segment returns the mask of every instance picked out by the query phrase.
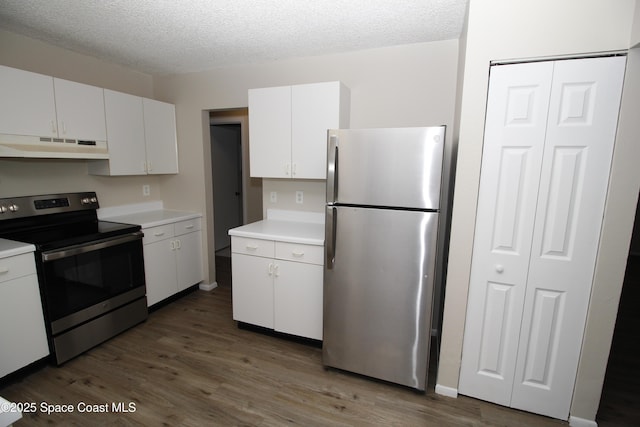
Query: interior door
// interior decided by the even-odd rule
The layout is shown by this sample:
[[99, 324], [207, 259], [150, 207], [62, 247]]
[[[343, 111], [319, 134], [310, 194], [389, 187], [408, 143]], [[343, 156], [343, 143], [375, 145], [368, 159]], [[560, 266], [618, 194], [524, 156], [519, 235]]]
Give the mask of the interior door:
[[537, 412], [563, 419], [568, 417], [588, 306], [607, 190], [626, 60], [625, 56], [555, 62], [549, 114], [527, 286], [512, 402], [513, 407]]
[[562, 419], [568, 418], [587, 311], [606, 195], [625, 65], [624, 56], [496, 66], [492, 68], [487, 111], [480, 191], [459, 391], [478, 398]]
[[529, 259], [539, 178], [542, 160], [548, 105], [553, 69], [553, 62], [537, 63], [492, 67], [489, 89], [476, 227], [459, 389], [460, 393], [508, 406], [510, 403]]

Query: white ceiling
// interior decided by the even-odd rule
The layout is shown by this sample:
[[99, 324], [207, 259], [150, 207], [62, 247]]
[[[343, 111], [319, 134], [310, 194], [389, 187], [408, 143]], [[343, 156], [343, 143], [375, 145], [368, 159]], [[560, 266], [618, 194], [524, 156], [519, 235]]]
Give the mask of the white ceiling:
[[192, 72], [226, 66], [270, 61], [302, 56], [310, 56], [397, 45], [459, 38], [468, 0], [154, 0], [0, 0], [0, 28], [41, 40], [71, 50], [152, 74], [166, 74]]

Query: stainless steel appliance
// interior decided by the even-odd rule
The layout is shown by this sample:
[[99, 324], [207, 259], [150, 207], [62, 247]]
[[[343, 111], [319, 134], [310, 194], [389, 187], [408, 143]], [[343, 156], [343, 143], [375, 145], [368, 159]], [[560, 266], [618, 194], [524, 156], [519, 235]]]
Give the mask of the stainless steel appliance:
[[323, 361], [325, 365], [424, 390], [426, 386], [431, 333], [431, 315], [434, 281], [445, 126], [419, 128], [330, 130], [328, 136], [328, 163], [325, 250], [323, 340]]
[[99, 206], [95, 192], [86, 192], [9, 198], [0, 199], [0, 238], [32, 243], [36, 246], [35, 258], [51, 354], [56, 363], [60, 364], [72, 358], [147, 318], [147, 311], [142, 239], [143, 235], [139, 226], [98, 220], [96, 211]]

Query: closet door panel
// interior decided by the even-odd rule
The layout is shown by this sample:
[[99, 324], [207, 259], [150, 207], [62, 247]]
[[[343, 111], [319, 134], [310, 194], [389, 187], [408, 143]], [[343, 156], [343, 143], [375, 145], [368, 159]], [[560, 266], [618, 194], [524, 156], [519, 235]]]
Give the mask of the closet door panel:
[[537, 193], [541, 166], [553, 67], [553, 63], [532, 63], [492, 67], [487, 112], [474, 246], [459, 392], [504, 405], [510, 404], [530, 253]]
[[567, 419], [573, 391], [591, 288], [610, 171], [625, 64], [625, 57], [611, 57], [561, 61], [555, 62], [547, 131], [532, 245], [531, 257], [512, 400], [512, 406], [562, 419]]

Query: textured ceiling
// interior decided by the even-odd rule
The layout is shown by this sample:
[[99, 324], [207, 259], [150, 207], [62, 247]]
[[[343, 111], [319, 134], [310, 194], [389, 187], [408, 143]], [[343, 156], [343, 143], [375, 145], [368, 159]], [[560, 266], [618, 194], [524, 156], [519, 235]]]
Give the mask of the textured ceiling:
[[0, 0], [0, 28], [38, 39], [70, 50], [100, 58], [151, 74], [164, 74], [193, 72], [220, 67], [389, 46], [457, 38], [461, 32], [467, 0], [161, 0]]

